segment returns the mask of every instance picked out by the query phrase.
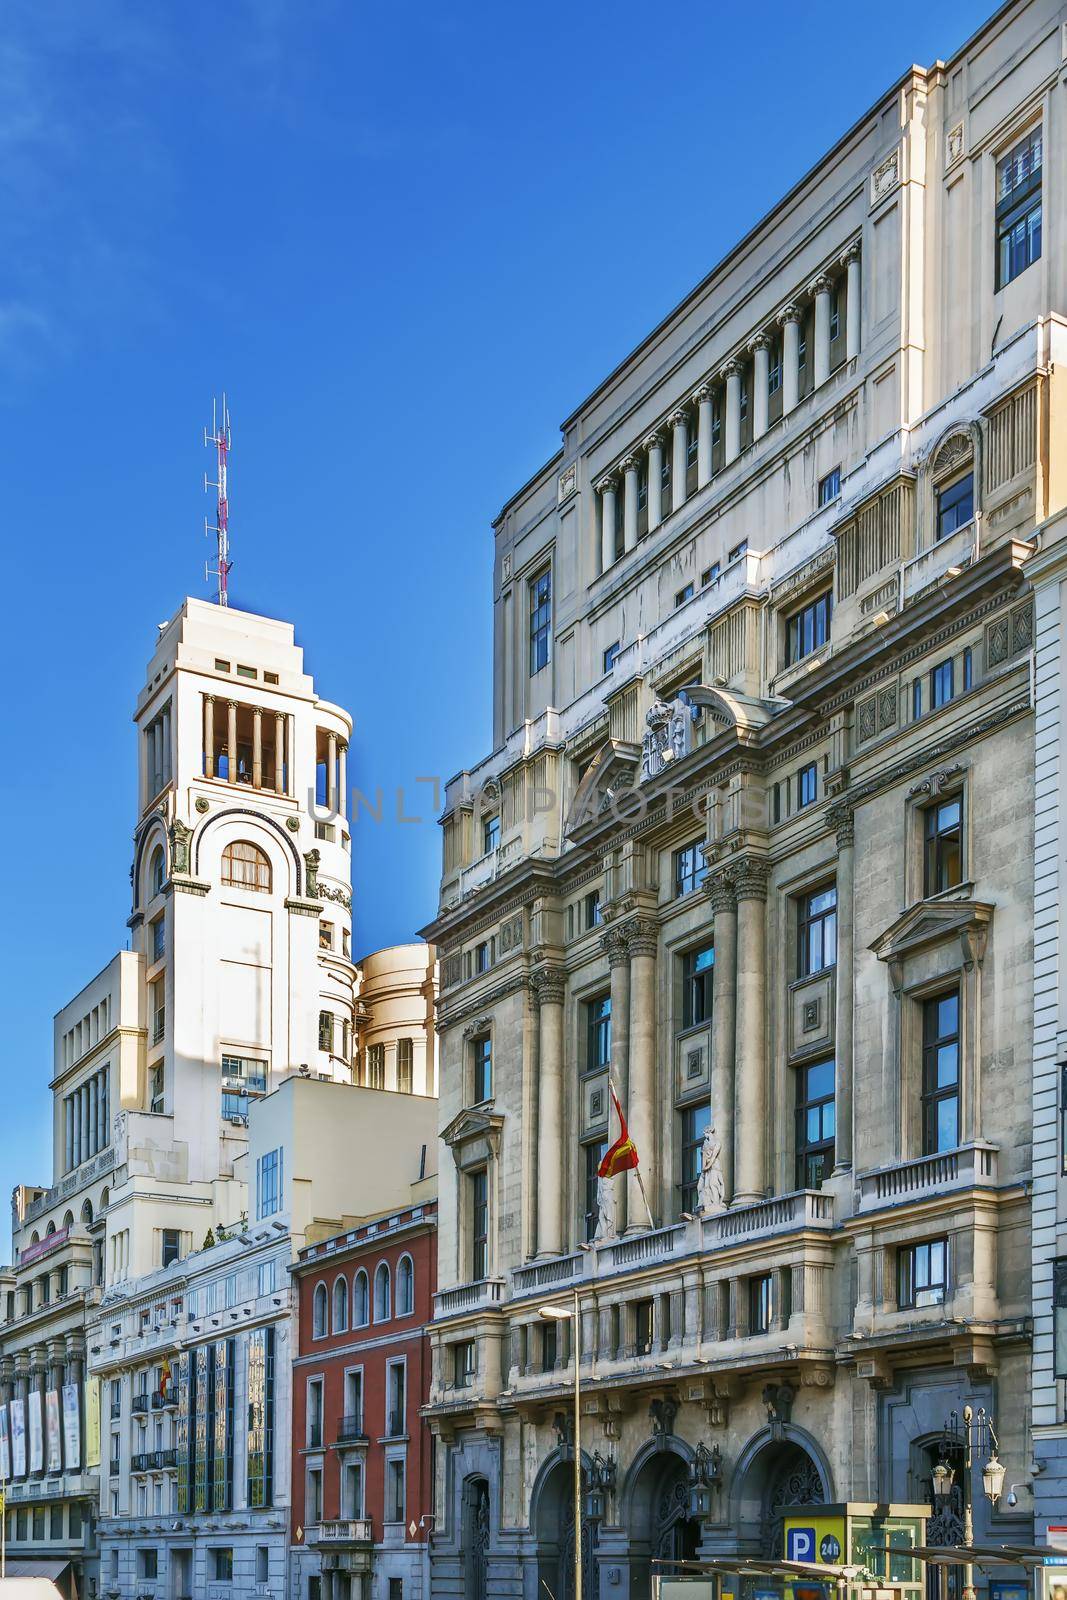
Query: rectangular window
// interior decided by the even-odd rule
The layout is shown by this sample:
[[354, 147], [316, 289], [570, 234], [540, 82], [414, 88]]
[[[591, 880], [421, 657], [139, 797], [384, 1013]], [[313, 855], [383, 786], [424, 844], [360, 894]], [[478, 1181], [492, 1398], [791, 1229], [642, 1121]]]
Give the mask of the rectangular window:
[[403, 1459], [390, 1459], [388, 1463], [387, 1494], [385, 1513], [386, 1520], [396, 1523], [403, 1523], [405, 1519], [405, 1463]]
[[797, 806], [798, 810], [814, 803], [817, 798], [817, 765], [814, 761], [800, 769], [797, 779]]
[[586, 1242], [591, 1242], [595, 1236], [599, 1219], [598, 1188], [599, 1179], [598, 1170], [608, 1147], [607, 1141], [603, 1140], [583, 1145], [584, 1177], [584, 1237]]
[[747, 553], [748, 547], [747, 539], [742, 541], [729, 550], [727, 559], [730, 564], [739, 559]]
[[583, 928], [588, 931], [602, 925], [602, 915], [601, 894], [599, 890], [592, 890], [584, 897], [583, 906]]
[[499, 814], [483, 820], [483, 854], [489, 854], [498, 848], [500, 840], [500, 829], [501, 825]]
[[634, 1323], [634, 1350], [637, 1355], [651, 1354], [653, 1346], [654, 1319], [653, 1312], [653, 1302], [650, 1298], [635, 1301], [632, 1308]]
[[257, 1158], [256, 1216], [258, 1220], [275, 1214], [282, 1208], [282, 1191], [283, 1147], [279, 1147]]
[[922, 681], [919, 677], [912, 681], [912, 720], [918, 720], [922, 717], [923, 711], [922, 688]]
[[162, 1231], [162, 1242], [161, 1263], [164, 1268], [169, 1266], [178, 1260], [180, 1256], [180, 1230], [165, 1227]]
[[835, 467], [818, 482], [818, 503], [820, 507], [828, 504], [838, 497], [841, 491], [840, 467]]
[[224, 1054], [221, 1059], [221, 1082], [222, 1098], [221, 1113], [223, 1117], [247, 1120], [249, 1100], [267, 1093], [267, 1066], [266, 1061]]
[[690, 600], [693, 596], [695, 591], [694, 585], [691, 581], [675, 594], [674, 601], [675, 608], [679, 608]]
[[673, 877], [675, 898], [680, 898], [699, 889], [706, 879], [708, 870], [702, 847], [702, 840], [694, 842], [674, 852], [673, 861], [674, 869]]
[[681, 1135], [679, 1203], [681, 1211], [692, 1214], [697, 1210], [699, 1199], [699, 1181], [702, 1168], [703, 1140], [710, 1121], [710, 1102], [703, 1103], [685, 1108], [681, 1113]]
[[466, 1340], [456, 1344], [452, 1348], [453, 1388], [465, 1388], [471, 1386], [476, 1374], [476, 1343], [472, 1340]]
[[165, 916], [160, 916], [151, 925], [151, 959], [153, 963], [162, 959], [165, 953], [165, 931], [166, 927]]
[[473, 1066], [473, 1098], [475, 1104], [490, 1100], [493, 1093], [491, 1035], [485, 1034], [475, 1038], [472, 1042]]
[[797, 903], [797, 926], [798, 938], [797, 971], [798, 978], [807, 978], [836, 964], [836, 922], [837, 918], [836, 885], [830, 885], [803, 895]]
[[712, 1005], [714, 959], [714, 949], [711, 945], [686, 952], [682, 957], [682, 1030], [697, 1026], [710, 1020]]
[[165, 1037], [166, 1023], [165, 978], [159, 977], [150, 986], [151, 1041], [153, 1045], [162, 1041]]
[[256, 1546], [255, 1579], [257, 1584], [265, 1585], [268, 1581], [269, 1575], [269, 1546]]
[[609, 992], [586, 1002], [584, 1007], [586, 1028], [585, 1072], [593, 1072], [604, 1070], [611, 1064], [611, 997]]
[[233, 1576], [233, 1554], [232, 1547], [216, 1547], [212, 1552], [214, 1577], [217, 1582], [232, 1582]]
[[529, 583], [530, 610], [529, 629], [529, 675], [534, 676], [547, 666], [550, 658], [551, 612], [551, 570], [547, 569]]
[[943, 1303], [945, 1297], [947, 1244], [944, 1238], [901, 1247], [897, 1254], [897, 1300], [899, 1309], [913, 1309]]
[[154, 1580], [157, 1576], [157, 1550], [153, 1548], [143, 1548], [138, 1551], [138, 1575], [142, 1578]]
[[954, 664], [950, 657], [930, 670], [930, 710], [936, 710], [951, 702], [954, 697]]
[[796, 1186], [802, 1189], [819, 1189], [833, 1170], [835, 1154], [835, 1064], [832, 1059], [796, 1068], [797, 1093]]
[[768, 364], [768, 394], [773, 395], [779, 392], [782, 382], [782, 344], [780, 339], [774, 338], [771, 343]]
[[935, 537], [938, 542], [973, 520], [973, 473], [969, 473], [937, 492], [937, 515]]
[[552, 1372], [556, 1367], [559, 1349], [558, 1332], [557, 1322], [551, 1321], [543, 1324], [541, 1328], [540, 1351], [540, 1369], [543, 1374]]
[[604, 650], [603, 655], [603, 673], [607, 675], [612, 669], [615, 661], [621, 652], [621, 646], [619, 641], [615, 641]]
[[367, 1072], [368, 1086], [375, 1089], [385, 1089], [385, 1049], [383, 1043], [376, 1043], [369, 1046], [367, 1050]]
[[484, 1168], [469, 1175], [471, 1218], [471, 1275], [473, 1281], [482, 1281], [488, 1276], [489, 1254], [489, 1225], [488, 1172]]
[[145, 728], [146, 775], [147, 799], [151, 799], [158, 794], [171, 782], [172, 771], [170, 715], [170, 703], [168, 703]]
[[1054, 1375], [1059, 1380], [1067, 1379], [1067, 1259], [1061, 1258], [1053, 1261], [1053, 1276], [1052, 1293], [1054, 1324]]
[[772, 1320], [773, 1281], [770, 1273], [753, 1277], [748, 1280], [748, 1303], [749, 1319], [748, 1330], [750, 1334], [761, 1334], [770, 1331]]
[[959, 1075], [960, 1061], [959, 990], [956, 989], [923, 1002], [922, 1123], [922, 1154], [929, 1155], [955, 1149], [959, 1143]]
[[333, 1014], [328, 1011], [320, 1011], [318, 1025], [318, 1049], [327, 1053], [332, 1053], [334, 1040], [334, 1023]]
[[926, 808], [924, 812], [924, 897], [935, 895], [959, 885], [963, 878], [962, 855], [962, 796], [957, 796]]
[[484, 941], [475, 946], [474, 957], [474, 969], [476, 974], [483, 974], [489, 971], [491, 963], [490, 958], [490, 945], [488, 941]]
[[709, 586], [719, 578], [721, 568], [719, 562], [714, 562], [701, 573], [701, 587], [705, 588]]
[[832, 606], [832, 592], [827, 591], [787, 618], [786, 623], [786, 665], [794, 664], [823, 646], [830, 637]]
[[413, 1040], [405, 1037], [397, 1040], [397, 1089], [399, 1093], [411, 1094], [413, 1090]]
[[1034, 129], [996, 164], [996, 287], [999, 291], [1040, 258], [1042, 243], [1042, 193], [1043, 151], [1042, 128]]
[[973, 686], [973, 656], [971, 647], [966, 647], [962, 653], [963, 681], [963, 691], [969, 691]]

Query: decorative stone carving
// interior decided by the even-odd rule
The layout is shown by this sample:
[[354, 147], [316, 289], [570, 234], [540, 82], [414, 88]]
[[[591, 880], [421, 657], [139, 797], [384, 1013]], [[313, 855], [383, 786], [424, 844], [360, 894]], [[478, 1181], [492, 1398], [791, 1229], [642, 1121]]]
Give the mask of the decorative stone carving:
[[195, 808], [198, 813], [203, 814], [207, 813], [209, 809], [209, 800], [204, 796], [198, 796], [195, 801]]
[[701, 1150], [701, 1169], [697, 1185], [699, 1213], [706, 1214], [725, 1210], [725, 1187], [722, 1162], [722, 1145], [713, 1122], [709, 1122], [703, 1138]]
[[762, 330], [758, 332], [749, 340], [747, 348], [749, 354], [753, 355], [760, 350], [769, 349], [771, 344], [771, 336], [765, 331]]
[[854, 808], [848, 801], [842, 800], [827, 809], [826, 820], [828, 827], [834, 831], [839, 849], [850, 847], [854, 842]]
[[708, 877], [704, 886], [704, 891], [710, 901], [713, 913], [730, 913], [736, 911], [736, 893], [728, 871], [722, 870]]
[[966, 770], [962, 763], [955, 763], [950, 766], [937, 770], [909, 788], [908, 793], [909, 798], [928, 796], [935, 797], [958, 780]]
[[631, 958], [635, 956], [655, 956], [658, 948], [658, 926], [653, 920], [646, 918], [637, 918], [626, 925], [624, 930]]
[[610, 928], [604, 935], [601, 942], [604, 951], [611, 967], [623, 965], [629, 961], [630, 957], [629, 947], [625, 932], [622, 928]]
[[935, 478], [948, 474], [972, 459], [974, 452], [973, 441], [969, 432], [959, 432], [951, 435], [938, 449], [932, 464], [932, 472]]
[[442, 988], [450, 988], [461, 982], [462, 972], [461, 955], [457, 952], [441, 958], [441, 982]]
[[505, 922], [501, 927], [499, 938], [499, 947], [502, 955], [522, 947], [523, 941], [523, 919], [521, 913]]
[[321, 884], [317, 884], [317, 898], [329, 900], [340, 905], [347, 911], [351, 912], [351, 896], [341, 888]]
[[577, 487], [577, 464], [573, 462], [559, 472], [557, 486], [557, 503], [561, 504], [575, 492]]
[[738, 900], [766, 899], [769, 870], [769, 863], [757, 857], [747, 856], [727, 868]]
[[732, 377], [739, 377], [742, 370], [741, 361], [736, 357], [731, 357], [720, 367], [719, 376], [725, 383]]
[[1030, 648], [1033, 641], [1033, 611], [1031, 603], [1027, 603], [1012, 612], [1012, 652], [1019, 652]]
[[597, 1202], [597, 1221], [594, 1239], [595, 1243], [605, 1243], [618, 1237], [616, 1182], [613, 1178], [598, 1177], [596, 1194]]
[[478, 1035], [484, 1033], [489, 1029], [492, 1019], [488, 1016], [480, 1016], [465, 1024], [462, 1036], [464, 1040], [468, 1041]]
[[172, 875], [176, 873], [188, 873], [190, 869], [190, 850], [191, 830], [180, 819], [176, 819], [168, 829], [171, 848], [170, 870]]
[[661, 1448], [667, 1448], [674, 1429], [674, 1424], [678, 1409], [678, 1402], [670, 1395], [654, 1398], [650, 1403], [649, 1412], [652, 1435]]
[[762, 1400], [767, 1412], [768, 1420], [773, 1428], [777, 1423], [779, 1427], [790, 1422], [793, 1403], [796, 1391], [790, 1383], [779, 1384], [767, 1384], [762, 1391]]
[[802, 308], [793, 302], [783, 307], [777, 316], [778, 323], [784, 327], [788, 323], [802, 321]]
[[309, 898], [316, 899], [321, 897], [318, 882], [318, 872], [321, 859], [320, 851], [316, 848], [304, 853], [304, 858], [306, 873], [306, 893]]
[[964, 124], [960, 122], [950, 129], [946, 135], [946, 167], [950, 167], [956, 163], [962, 155], [964, 150]]
[[683, 758], [692, 749], [692, 711], [687, 702], [677, 697], [671, 704], [657, 698], [646, 714], [646, 730], [642, 740], [642, 753], [641, 782], [645, 782], [661, 773], [667, 766]]
[[533, 973], [531, 983], [537, 1004], [563, 1004], [565, 992], [565, 973], [562, 968], [544, 967]]
[[895, 188], [900, 180], [900, 150], [895, 150], [874, 169], [871, 175], [871, 205], [877, 204]]
[[291, 832], [295, 833], [299, 831], [300, 825], [300, 821], [298, 817], [289, 815], [286, 819], [286, 826]]

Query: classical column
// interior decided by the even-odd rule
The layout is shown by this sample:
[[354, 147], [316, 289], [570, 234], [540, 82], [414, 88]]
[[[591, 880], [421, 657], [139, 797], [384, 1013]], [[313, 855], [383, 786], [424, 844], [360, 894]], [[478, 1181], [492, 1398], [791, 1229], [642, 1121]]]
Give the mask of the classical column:
[[[656, 1061], [656, 1026], [655, 985], [658, 932], [656, 923], [650, 919], [640, 918], [628, 924], [625, 931], [630, 954], [630, 1014], [628, 1078], [628, 1126], [638, 1152], [641, 1173], [649, 1206], [655, 1219], [658, 1207], [655, 1137]], [[628, 1197], [629, 1226], [631, 1230], [648, 1227], [648, 1216], [635, 1175], [631, 1175]]]
[[275, 714], [275, 790], [279, 793], [285, 793], [284, 770], [284, 718], [281, 712]]
[[214, 714], [215, 698], [211, 695], [206, 695], [204, 701], [204, 776], [211, 777], [215, 776], [214, 765]]
[[686, 498], [687, 437], [687, 421], [684, 411], [676, 411], [668, 418], [672, 431], [671, 511], [679, 510]]
[[96, 1142], [98, 1103], [98, 1084], [95, 1076], [89, 1080], [87, 1087], [88, 1091], [87, 1097], [88, 1109], [87, 1149], [90, 1156], [96, 1153], [97, 1146]]
[[82, 1131], [82, 1089], [80, 1087], [74, 1091], [73, 1100], [74, 1142], [74, 1167], [80, 1166], [83, 1156]]
[[348, 744], [343, 739], [339, 744], [339, 786], [338, 809], [342, 816], [347, 815], [347, 762]]
[[237, 783], [237, 702], [231, 699], [228, 703], [227, 738], [228, 781], [232, 784]]
[[[624, 929], [610, 927], [603, 937], [602, 945], [609, 960], [611, 991], [611, 1073], [621, 1105], [627, 1106], [629, 1087], [630, 968], [630, 952]], [[617, 1223], [621, 1232], [625, 1225], [625, 1183], [618, 1208]], [[615, 1130], [611, 1127], [609, 1110], [609, 1138], [614, 1137]]]
[[725, 445], [724, 460], [726, 465], [731, 464], [740, 453], [740, 429], [741, 365], [737, 358], [731, 358], [720, 370], [720, 376], [726, 384], [725, 427]]
[[837, 918], [835, 1045], [835, 1172], [848, 1172], [853, 1166], [853, 1092], [854, 1070], [853, 1043], [854, 979], [854, 817], [852, 805], [842, 800], [829, 809], [827, 820], [835, 830], [838, 853], [836, 880]]
[[811, 285], [809, 291], [814, 298], [815, 305], [814, 366], [814, 384], [816, 388], [825, 383], [830, 374], [830, 321], [832, 285], [831, 279], [824, 274], [819, 276]]
[[337, 735], [331, 731], [327, 735], [327, 809], [331, 815], [336, 813], [337, 809]]
[[751, 857], [739, 862], [732, 874], [737, 903], [735, 1119], [734, 1162], [737, 1203], [763, 1198], [766, 1181], [767, 1096], [766, 1091], [765, 1033], [767, 990], [765, 963], [765, 908], [768, 868], [764, 861]]
[[563, 1055], [563, 1011], [565, 976], [563, 969], [548, 967], [534, 973], [532, 983], [539, 1010], [539, 1071], [537, 1171], [535, 1184], [538, 1212], [537, 1244], [539, 1256], [559, 1255], [563, 1247], [562, 1212], [563, 1165], [562, 1160], [564, 1132], [562, 1121]]
[[662, 522], [662, 489], [663, 443], [662, 435], [658, 432], [653, 432], [643, 441], [648, 454], [648, 527], [650, 533]]
[[734, 1176], [733, 1133], [735, 1116], [734, 1099], [737, 930], [737, 904], [733, 886], [725, 872], [707, 879], [707, 893], [714, 915], [713, 935], [714, 952], [711, 1059], [711, 1115], [721, 1143], [724, 1187], [727, 1204], [732, 1197]]
[[861, 272], [861, 253], [859, 241], [855, 241], [843, 255], [840, 262], [847, 270], [846, 297], [846, 359], [851, 360], [858, 355], [860, 347]]
[[12, 1356], [2, 1356], [0, 1360], [0, 1405], [6, 1405], [12, 1398], [14, 1391], [14, 1362]]
[[759, 440], [768, 430], [769, 362], [770, 338], [766, 333], [761, 331], [750, 342], [748, 347], [753, 359], [753, 441]]
[[799, 306], [791, 304], [783, 308], [778, 318], [783, 330], [783, 371], [782, 375], [783, 415], [787, 415], [797, 406], [799, 395], [799, 326], [802, 314]]
[[697, 391], [696, 398], [698, 409], [698, 487], [702, 489], [712, 478], [712, 445], [713, 401], [711, 388], [705, 384]]
[[71, 1097], [67, 1096], [64, 1101], [65, 1160], [65, 1170], [70, 1171], [74, 1165], [73, 1155], [74, 1151], [73, 1103]]
[[624, 551], [628, 552], [636, 546], [638, 534], [638, 459], [634, 456], [629, 456], [623, 461], [624, 485]]
[[616, 479], [609, 474], [598, 486], [601, 502], [601, 555], [602, 571], [606, 571], [615, 563], [616, 487]]
[[253, 712], [253, 787], [258, 790], [262, 787], [262, 711], [261, 707], [254, 707]]

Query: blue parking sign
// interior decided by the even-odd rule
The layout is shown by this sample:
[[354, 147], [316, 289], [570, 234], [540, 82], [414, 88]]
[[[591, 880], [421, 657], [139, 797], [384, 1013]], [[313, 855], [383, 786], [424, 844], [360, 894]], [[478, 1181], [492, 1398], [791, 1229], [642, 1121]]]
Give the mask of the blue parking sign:
[[815, 1561], [815, 1529], [811, 1527], [790, 1527], [787, 1532], [787, 1559], [795, 1561], [811, 1562]]

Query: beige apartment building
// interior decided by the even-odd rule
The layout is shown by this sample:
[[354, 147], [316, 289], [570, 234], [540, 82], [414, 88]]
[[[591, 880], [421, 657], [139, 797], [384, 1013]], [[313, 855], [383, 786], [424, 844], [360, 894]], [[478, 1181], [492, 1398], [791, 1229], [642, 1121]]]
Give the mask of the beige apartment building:
[[[962, 1417], [971, 1406], [978, 1465], [998, 1446], [1008, 1476], [995, 1505], [973, 1478], [976, 1542], [1032, 1537], [1034, 1460], [1028, 1428], [1031, 1312], [1030, 1198], [1034, 854], [1033, 604], [1026, 571], [1042, 524], [1067, 498], [1061, 392], [1067, 347], [1067, 132], [1063, 94], [1067, 9], [1044, 0], [1015, 0], [948, 61], [909, 70], [563, 424], [561, 451], [505, 505], [495, 523], [494, 750], [447, 785], [440, 909], [427, 935], [438, 946], [442, 1154], [431, 1426], [439, 1437], [433, 1592], [569, 1596], [575, 1544], [570, 1447], [574, 1322], [543, 1317], [578, 1306], [584, 1459], [591, 1496], [583, 1537], [586, 1595], [648, 1597], [656, 1563], [709, 1553], [780, 1553], [791, 1507], [849, 1502], [927, 1508], [931, 1544], [963, 1537]], [[640, 1156], [640, 1176], [598, 1181], [597, 1166], [617, 1131], [613, 1083]], [[943, 1458], [958, 1471], [952, 1491], [936, 1497], [933, 1469]]]

